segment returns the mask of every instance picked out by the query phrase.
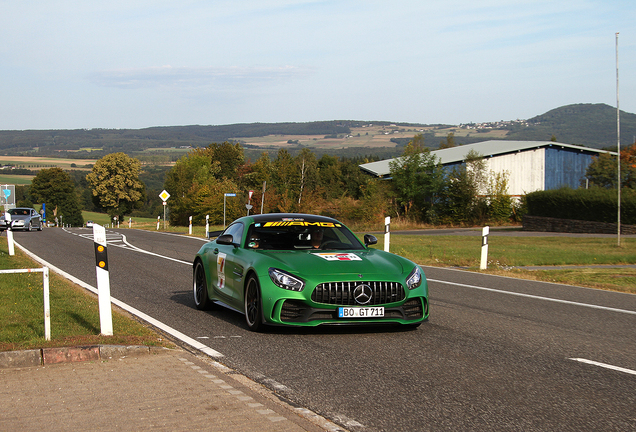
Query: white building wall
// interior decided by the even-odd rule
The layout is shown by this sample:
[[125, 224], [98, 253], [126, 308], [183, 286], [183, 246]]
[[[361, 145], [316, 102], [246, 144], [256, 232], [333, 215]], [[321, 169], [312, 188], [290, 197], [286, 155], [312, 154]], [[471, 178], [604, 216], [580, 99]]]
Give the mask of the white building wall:
[[508, 154], [485, 159], [487, 171], [492, 171], [497, 173], [508, 172], [508, 194], [514, 196], [520, 196], [530, 192], [544, 190], [545, 186], [545, 148], [537, 149]]

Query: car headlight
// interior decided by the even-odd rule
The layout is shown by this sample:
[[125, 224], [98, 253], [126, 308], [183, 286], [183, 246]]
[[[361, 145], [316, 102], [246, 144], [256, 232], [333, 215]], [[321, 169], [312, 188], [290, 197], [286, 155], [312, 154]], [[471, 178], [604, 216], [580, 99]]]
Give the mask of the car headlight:
[[271, 279], [278, 287], [289, 290], [296, 291], [302, 291], [305, 285], [304, 281], [285, 272], [278, 269], [273, 268], [269, 268], [269, 275]]
[[415, 267], [414, 269], [408, 277], [406, 281], [407, 287], [411, 290], [416, 288], [420, 286], [422, 281], [422, 273], [419, 267]]

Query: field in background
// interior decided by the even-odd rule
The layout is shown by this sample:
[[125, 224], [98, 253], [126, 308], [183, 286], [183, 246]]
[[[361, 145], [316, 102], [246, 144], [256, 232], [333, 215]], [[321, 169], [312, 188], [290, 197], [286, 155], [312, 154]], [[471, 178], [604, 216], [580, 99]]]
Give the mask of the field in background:
[[[467, 137], [465, 136], [478, 137], [483, 140], [504, 138], [507, 132], [503, 130], [493, 130], [483, 133], [478, 133], [474, 130], [462, 129], [453, 126], [445, 128], [431, 127], [377, 126], [369, 125], [364, 127], [351, 128], [351, 134], [345, 137], [333, 138], [327, 138], [323, 135], [272, 135], [264, 137], [241, 137], [236, 139], [249, 145], [267, 148], [288, 148], [300, 146], [322, 149], [337, 149], [363, 147], [377, 148], [382, 147], [393, 147], [397, 145], [390, 139], [399, 138], [413, 139], [414, 135], [434, 132], [436, 137], [442, 140], [451, 132], [458, 136]], [[430, 142], [425, 144], [434, 147], [440, 142]]]
[[5, 185], [29, 185], [34, 177], [35, 176], [29, 175], [0, 175], [0, 184]]
[[77, 170], [90, 170], [92, 165], [96, 163], [96, 159], [72, 159], [30, 156], [0, 156], [0, 165], [13, 165], [19, 168], [23, 168], [33, 170], [56, 167], [66, 170], [72, 169]]

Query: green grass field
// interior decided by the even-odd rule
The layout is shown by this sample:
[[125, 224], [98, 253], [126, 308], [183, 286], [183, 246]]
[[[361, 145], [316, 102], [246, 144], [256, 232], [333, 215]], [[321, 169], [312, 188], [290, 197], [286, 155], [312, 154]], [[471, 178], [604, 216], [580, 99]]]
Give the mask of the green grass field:
[[[43, 297], [43, 273], [0, 274], [0, 351], [50, 347], [106, 344], [168, 346], [172, 345], [148, 327], [113, 308], [113, 336], [101, 336], [100, 331], [99, 310], [97, 298], [91, 293], [71, 283], [57, 274], [50, 273], [49, 283], [50, 287], [51, 341], [45, 341]], [[6, 237], [1, 237], [0, 242], [0, 269], [29, 268], [42, 268], [18, 249], [13, 257], [8, 254]]]
[[0, 184], [5, 185], [30, 185], [32, 180], [35, 176], [23, 175], [0, 175]]

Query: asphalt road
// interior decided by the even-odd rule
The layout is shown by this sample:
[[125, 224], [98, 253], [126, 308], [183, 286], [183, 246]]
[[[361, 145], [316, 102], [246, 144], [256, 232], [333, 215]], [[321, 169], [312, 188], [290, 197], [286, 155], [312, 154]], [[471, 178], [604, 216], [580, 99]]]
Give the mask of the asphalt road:
[[[112, 296], [225, 355], [219, 361], [271, 388], [285, 397], [355, 431], [478, 430], [504, 430], [527, 431], [566, 430], [623, 431], [636, 430], [636, 295], [484, 275], [463, 271], [425, 267], [431, 298], [431, 318], [416, 330], [329, 328], [309, 330], [274, 328], [266, 333], [249, 333], [241, 314], [221, 308], [207, 313], [195, 309], [191, 296], [191, 261], [203, 240], [182, 236], [135, 230], [107, 230], [111, 291]], [[16, 242], [55, 266], [96, 287], [92, 230], [74, 228], [15, 233]]]

